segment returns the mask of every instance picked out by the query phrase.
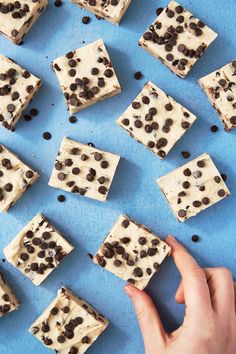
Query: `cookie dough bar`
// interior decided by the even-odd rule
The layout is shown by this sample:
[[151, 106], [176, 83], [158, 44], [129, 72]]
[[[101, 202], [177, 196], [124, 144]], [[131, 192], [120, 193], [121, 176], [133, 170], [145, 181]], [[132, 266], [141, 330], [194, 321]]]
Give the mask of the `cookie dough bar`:
[[118, 124], [127, 131], [129, 135], [139, 142], [143, 144], [150, 150], [156, 154], [162, 159], [166, 156], [176, 143], [186, 132], [196, 120], [196, 116], [189, 111], [151, 82], [148, 82], [140, 93], [128, 108], [118, 120]]
[[64, 138], [61, 145], [49, 183], [50, 186], [101, 201], [105, 201], [109, 192], [119, 161], [120, 157], [117, 155], [100, 150], [94, 147], [82, 144], [67, 138]]
[[98, 313], [93, 307], [66, 288], [61, 288], [58, 293], [56, 298], [32, 325], [29, 331], [32, 334], [48, 348], [54, 350], [59, 354], [82, 354], [86, 352], [88, 348], [92, 345], [102, 332], [105, 330], [109, 323], [102, 314]]
[[6, 282], [3, 276], [4, 275], [0, 273], [0, 317], [1, 317], [10, 312], [18, 309], [19, 305], [19, 303], [16, 297]]
[[10, 59], [0, 55], [0, 124], [6, 128], [10, 130], [14, 130], [16, 124], [20, 118], [23, 112], [37, 92], [41, 85], [41, 80], [36, 77], [29, 72], [18, 65]]
[[15, 203], [24, 193], [39, 177], [38, 173], [34, 171], [20, 160], [18, 157], [11, 152], [4, 146], [0, 144], [0, 211], [4, 212], [11, 208]]
[[70, 52], [63, 56], [56, 59], [52, 64], [52, 68], [57, 77], [66, 101], [67, 107], [71, 114], [75, 113], [100, 101], [118, 94], [121, 92], [121, 88], [117, 78], [108, 53], [102, 40], [97, 41]]
[[161, 264], [171, 252], [170, 247], [163, 241], [144, 226], [136, 223], [136, 222], [125, 215], [121, 215], [106, 238], [96, 254], [93, 258], [94, 263], [99, 265], [124, 280], [133, 284], [140, 289], [144, 289], [154, 274], [159, 268]]
[[4, 253], [6, 258], [13, 266], [17, 268], [25, 275], [32, 280], [35, 285], [40, 285], [48, 276], [74, 248], [71, 244], [69, 244], [51, 224], [47, 220], [43, 215], [39, 213], [27, 224], [11, 243], [4, 248]]
[[1, 0], [0, 7], [0, 33], [2, 34], [16, 44], [20, 44], [25, 35], [34, 24], [48, 4], [48, 0], [31, 0], [17, 1], [11, 2], [8, 0]]
[[171, 1], [140, 39], [139, 44], [141, 47], [158, 59], [170, 69], [170, 70], [181, 78], [184, 78], [188, 73], [192, 67], [204, 53], [217, 36], [215, 32], [208, 27], [200, 20], [194, 16], [175, 1]]
[[89, 11], [115, 24], [119, 24], [119, 23], [127, 10], [131, 2], [131, 0], [71, 0], [72, 2]]
[[211, 158], [206, 152], [197, 158], [166, 175], [158, 179], [157, 182], [168, 203], [177, 219], [182, 222], [195, 215], [230, 195], [230, 193], [219, 172], [216, 167]]
[[236, 59], [221, 68], [200, 79], [199, 83], [203, 89], [209, 100], [217, 112], [224, 125], [226, 131], [229, 131], [236, 127]]

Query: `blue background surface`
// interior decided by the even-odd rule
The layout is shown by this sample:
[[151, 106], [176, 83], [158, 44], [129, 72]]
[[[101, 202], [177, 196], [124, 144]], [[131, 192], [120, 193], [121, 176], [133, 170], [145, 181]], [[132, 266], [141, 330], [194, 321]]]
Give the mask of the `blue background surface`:
[[[143, 223], [163, 238], [171, 232], [188, 247], [203, 266], [225, 265], [235, 272], [236, 219], [235, 214], [236, 171], [235, 156], [235, 133], [225, 133], [217, 116], [197, 82], [199, 78], [236, 58], [235, 22], [236, 0], [199, 0], [195, 1], [181, 0], [182, 4], [216, 31], [220, 35], [184, 81], [175, 76], [164, 66], [137, 45], [138, 39], [156, 17], [155, 8], [167, 5], [167, 0], [134, 0], [120, 26], [115, 26], [103, 20], [99, 21], [91, 14], [92, 22], [87, 26], [80, 23], [85, 11], [65, 0], [61, 8], [56, 8], [52, 2], [27, 36], [22, 46], [15, 46], [1, 36], [0, 41], [0, 53], [10, 57], [43, 80], [43, 85], [30, 107], [38, 107], [40, 114], [30, 122], [20, 121], [14, 133], [0, 128], [0, 142], [6, 145], [41, 174], [41, 178], [8, 213], [0, 216], [0, 267], [21, 302], [20, 309], [2, 318], [0, 322], [0, 354], [51, 353], [27, 331], [30, 325], [53, 299], [62, 283], [69, 287], [107, 316], [111, 323], [108, 329], [90, 349], [90, 353], [108, 354], [143, 354], [143, 345], [134, 313], [128, 298], [123, 293], [123, 281], [93, 264], [86, 253], [94, 253], [113, 224], [121, 213], [126, 213], [138, 221]], [[163, 162], [152, 153], [129, 137], [115, 122], [148, 80], [153, 81], [198, 116], [197, 122]], [[78, 122], [73, 125], [69, 122], [64, 100], [56, 78], [49, 66], [53, 59], [69, 51], [100, 38], [105, 41], [123, 90], [120, 95], [100, 103], [77, 114]], [[47, 185], [59, 146], [64, 135], [84, 143], [93, 142], [97, 147], [120, 154], [122, 158], [107, 203], [102, 203], [69, 194], [65, 203], [59, 203], [56, 198], [61, 192]], [[190, 151], [193, 159], [205, 151], [211, 154], [221, 173], [228, 174], [227, 184], [232, 193], [230, 197], [183, 224], [176, 221], [154, 180], [186, 162], [181, 155], [182, 150]], [[33, 218], [40, 210], [65, 236], [76, 248], [38, 289], [16, 269], [6, 262], [1, 262], [4, 257], [2, 250], [15, 236], [27, 222]], [[175, 328], [182, 320], [184, 307], [175, 303], [174, 296], [180, 276], [170, 258], [149, 284], [147, 291], [152, 295], [169, 330]], [[133, 73], [139, 70], [143, 71], [144, 77], [141, 81], [134, 80]], [[52, 132], [52, 138], [49, 142], [41, 139], [44, 131]], [[209, 131], [212, 124], [216, 124], [221, 128], [215, 135]], [[201, 242], [193, 244], [190, 237], [197, 233], [201, 238]]]

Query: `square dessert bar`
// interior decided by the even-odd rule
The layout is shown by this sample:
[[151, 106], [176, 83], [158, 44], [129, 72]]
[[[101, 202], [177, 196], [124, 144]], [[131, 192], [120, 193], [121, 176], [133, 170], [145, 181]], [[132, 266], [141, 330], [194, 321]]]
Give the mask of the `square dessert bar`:
[[6, 128], [10, 130], [14, 130], [16, 124], [20, 118], [23, 112], [34, 96], [37, 92], [41, 85], [41, 80], [36, 77], [18, 65], [10, 59], [0, 55], [0, 123]]
[[100, 150], [94, 147], [82, 144], [67, 138], [64, 138], [61, 145], [49, 183], [50, 186], [81, 195], [101, 201], [105, 201], [109, 192], [116, 170], [120, 157], [117, 155]]
[[61, 288], [58, 292], [56, 298], [32, 325], [29, 331], [32, 334], [48, 348], [54, 350], [59, 354], [82, 354], [86, 352], [88, 348], [92, 345], [99, 336], [107, 327], [109, 323], [102, 314], [98, 313], [93, 307], [66, 288]]
[[158, 179], [157, 182], [168, 202], [174, 214], [178, 220], [182, 222], [189, 218], [198, 214], [198, 213], [230, 195], [230, 193], [220, 174], [212, 160], [208, 154], [204, 153], [197, 158], [166, 175]]
[[17, 309], [18, 309], [19, 305], [19, 303], [16, 297], [6, 282], [2, 274], [0, 272], [0, 317], [1, 317], [8, 313]]
[[118, 94], [121, 92], [121, 88], [117, 78], [107, 51], [102, 40], [97, 41], [70, 52], [63, 56], [56, 59], [52, 64], [52, 68], [56, 74], [65, 98], [68, 110], [73, 114], [100, 101]]
[[16, 44], [20, 44], [23, 38], [39, 17], [48, 4], [48, 0], [23, 0], [10, 2], [9, 0], [1, 0], [0, 7], [0, 33], [2, 34]]
[[236, 60], [235, 60], [202, 78], [199, 81], [199, 83], [203, 89], [207, 96], [209, 100], [217, 112], [224, 125], [226, 131], [230, 131], [232, 129], [236, 127]]
[[15, 203], [24, 193], [39, 177], [38, 173], [34, 171], [20, 160], [18, 157], [11, 152], [4, 146], [0, 144], [0, 212], [6, 211], [14, 205]]
[[4, 248], [4, 253], [6, 258], [13, 266], [17, 268], [25, 275], [32, 280], [35, 285], [40, 285], [47, 277], [73, 249], [74, 247], [65, 240], [60, 234], [47, 220], [43, 215], [39, 213], [23, 228], [13, 241]]
[[200, 20], [194, 16], [175, 1], [171, 1], [140, 39], [139, 44], [141, 46], [148, 52], [158, 59], [170, 69], [170, 70], [181, 78], [185, 77], [196, 62], [204, 53], [217, 36], [215, 32], [208, 27]]
[[189, 129], [196, 119], [197, 117], [152, 83], [148, 82], [140, 93], [128, 108], [118, 120], [118, 124], [128, 132], [131, 137], [143, 144], [150, 150], [156, 154], [162, 159], [164, 158], [176, 143], [185, 133]]
[[97, 264], [111, 272], [122, 279], [133, 284], [140, 289], [144, 289], [148, 284], [151, 278], [158, 269], [166, 257], [170, 255], [171, 251], [169, 246], [147, 228], [145, 226], [138, 224], [125, 215], [121, 215], [106, 238], [96, 254], [93, 258], [94, 263]]
[[129, 6], [131, 2], [131, 0], [70, 0], [74, 3], [87, 10], [92, 12], [98, 16], [108, 20], [109, 21], [115, 24], [119, 24], [119, 23], [124, 15]]

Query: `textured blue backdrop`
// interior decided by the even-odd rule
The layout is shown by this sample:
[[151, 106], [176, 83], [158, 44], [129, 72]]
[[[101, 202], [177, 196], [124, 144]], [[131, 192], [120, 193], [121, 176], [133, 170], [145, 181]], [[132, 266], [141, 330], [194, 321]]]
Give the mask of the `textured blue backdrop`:
[[[160, 63], [137, 46], [138, 39], [155, 17], [156, 8], [167, 4], [167, 0], [134, 0], [120, 26], [115, 26], [103, 20], [99, 21], [93, 16], [90, 25], [82, 25], [81, 19], [85, 12], [65, 0], [62, 8], [56, 8], [52, 2], [26, 38], [24, 45], [17, 47], [0, 37], [0, 53], [11, 57], [43, 80], [43, 86], [30, 107], [37, 107], [41, 113], [30, 122], [20, 121], [14, 134], [0, 128], [0, 140], [41, 173], [41, 178], [12, 209], [9, 213], [0, 215], [0, 269], [4, 271], [10, 284], [14, 289], [21, 303], [20, 309], [2, 318], [0, 322], [0, 354], [51, 353], [26, 331], [30, 325], [55, 296], [57, 289], [63, 284], [71, 288], [94, 305], [110, 319], [111, 325], [91, 349], [89, 353], [110, 354], [143, 354], [142, 341], [131, 304], [123, 293], [123, 282], [111, 274], [92, 264], [86, 254], [95, 252], [106, 234], [121, 212], [125, 213], [148, 226], [162, 238], [171, 233], [184, 243], [203, 265], [224, 265], [235, 271], [236, 220], [235, 215], [236, 170], [235, 157], [235, 132], [228, 134], [224, 132], [216, 115], [198, 84], [197, 79], [236, 58], [235, 22], [236, 0], [181, 0], [182, 4], [208, 24], [220, 35], [184, 81], [173, 75]], [[115, 122], [120, 115], [146, 82], [150, 79], [197, 115], [198, 120], [165, 161], [161, 161], [144, 147], [129, 137]], [[50, 69], [50, 64], [53, 59], [69, 51], [100, 38], [105, 41], [123, 89], [121, 95], [98, 104], [77, 114], [78, 122], [73, 125], [68, 122], [68, 113], [56, 78]], [[58, 203], [57, 196], [61, 192], [47, 185], [57, 151], [64, 135], [85, 143], [91, 141], [98, 147], [121, 155], [122, 159], [112, 187], [109, 200], [104, 204], [67, 193], [66, 203]], [[193, 158], [204, 152], [211, 153], [220, 171], [228, 175], [227, 183], [232, 193], [231, 197], [183, 224], [176, 221], [154, 180], [185, 162], [181, 155], [181, 150], [190, 150]], [[7, 263], [1, 262], [3, 248], [39, 210], [46, 215], [77, 248], [49, 277], [38, 289], [17, 270]], [[179, 279], [179, 275], [172, 261], [168, 260], [151, 282], [147, 290], [155, 300], [168, 329], [172, 329], [183, 319], [183, 307], [175, 303], [174, 295]], [[133, 79], [133, 73], [140, 69], [145, 76], [140, 82]], [[52, 132], [52, 140], [44, 141], [41, 136], [44, 131]], [[200, 235], [201, 243], [193, 244], [190, 237], [194, 234]], [[221, 130], [215, 134], [209, 131], [212, 124], [218, 124]]]

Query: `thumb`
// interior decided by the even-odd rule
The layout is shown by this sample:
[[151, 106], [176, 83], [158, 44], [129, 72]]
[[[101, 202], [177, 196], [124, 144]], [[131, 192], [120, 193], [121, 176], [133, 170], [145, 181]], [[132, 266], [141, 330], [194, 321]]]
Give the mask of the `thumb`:
[[144, 341], [145, 349], [145, 354], [153, 354], [162, 352], [162, 349], [164, 352], [166, 341], [166, 334], [164, 329], [160, 318], [156, 308], [153, 302], [148, 294], [142, 291], [130, 284], [127, 284], [124, 289], [126, 293], [131, 299], [134, 306], [137, 317]]

